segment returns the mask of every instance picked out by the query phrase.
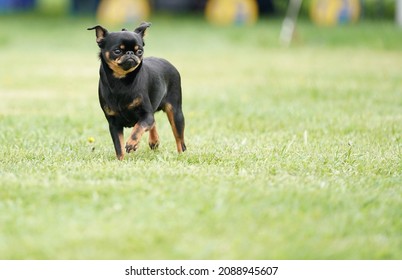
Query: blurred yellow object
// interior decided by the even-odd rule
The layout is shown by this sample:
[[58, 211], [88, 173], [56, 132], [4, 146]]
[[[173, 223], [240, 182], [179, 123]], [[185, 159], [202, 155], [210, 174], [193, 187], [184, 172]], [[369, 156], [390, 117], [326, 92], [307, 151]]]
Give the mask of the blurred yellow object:
[[92, 137], [88, 137], [88, 139], [87, 139], [89, 143], [94, 143], [95, 141], [96, 140]]
[[99, 5], [97, 13], [97, 17], [100, 24], [115, 26], [120, 26], [126, 24], [137, 24], [142, 21], [146, 20], [150, 14], [150, 6], [148, 0], [102, 0]]
[[205, 11], [207, 20], [213, 24], [222, 25], [249, 25], [253, 24], [257, 21], [258, 17], [258, 6], [255, 0], [208, 0]]
[[349, 23], [358, 21], [360, 14], [361, 7], [360, 6], [360, 0], [312, 0], [310, 8], [310, 14], [312, 19], [316, 24], [321, 25], [330, 26], [338, 24]]

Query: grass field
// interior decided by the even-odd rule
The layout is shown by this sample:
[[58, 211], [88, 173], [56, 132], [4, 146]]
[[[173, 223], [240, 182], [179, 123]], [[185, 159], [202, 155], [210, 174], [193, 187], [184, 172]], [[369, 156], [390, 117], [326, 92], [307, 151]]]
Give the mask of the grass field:
[[[146, 39], [145, 56], [163, 56], [175, 64], [182, 74], [186, 123], [185, 137], [188, 151], [181, 155], [177, 155], [174, 139], [165, 114], [156, 114], [161, 142], [159, 150], [151, 152], [144, 137], [139, 150], [120, 162], [116, 160], [107, 125], [97, 101], [98, 59], [94, 33], [85, 30], [97, 22], [88, 18], [42, 18], [22, 16], [0, 16], [0, 259], [402, 259], [402, 51], [402, 31], [389, 22], [367, 22], [348, 27], [320, 28], [303, 21], [299, 24], [296, 42], [291, 48], [282, 48], [277, 41], [280, 27], [280, 20], [264, 20], [252, 28], [217, 28], [205, 24], [201, 18], [155, 17]], [[94, 137], [95, 143], [88, 143], [88, 137]]]

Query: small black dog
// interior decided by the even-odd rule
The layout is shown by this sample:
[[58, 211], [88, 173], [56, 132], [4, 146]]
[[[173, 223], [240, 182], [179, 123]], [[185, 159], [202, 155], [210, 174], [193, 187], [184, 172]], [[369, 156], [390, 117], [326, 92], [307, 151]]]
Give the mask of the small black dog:
[[144, 36], [146, 30], [151, 24], [144, 22], [132, 32], [125, 29], [119, 32], [109, 32], [100, 25], [87, 29], [96, 31], [96, 41], [100, 49], [100, 61], [101, 59], [99, 86], [99, 99], [101, 107], [109, 124], [109, 128], [115, 149], [117, 158], [122, 161], [125, 152], [123, 148], [124, 140], [123, 131], [124, 127], [133, 127], [131, 134], [125, 146], [126, 153], [137, 150], [141, 138], [144, 132], [149, 131], [149, 145], [151, 149], [156, 149], [159, 144], [159, 138], [155, 125], [154, 112], [162, 110], [166, 113], [174, 134], [178, 152], [183, 152], [187, 149], [184, 140], [184, 117], [182, 111], [181, 76], [174, 66], [164, 59], [151, 57], [143, 59], [144, 47]]

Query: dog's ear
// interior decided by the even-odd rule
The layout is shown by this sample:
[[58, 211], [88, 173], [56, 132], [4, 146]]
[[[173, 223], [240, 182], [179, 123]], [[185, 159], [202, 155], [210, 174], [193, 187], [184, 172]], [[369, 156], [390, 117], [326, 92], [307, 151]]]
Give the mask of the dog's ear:
[[138, 27], [133, 31], [138, 34], [143, 38], [144, 38], [147, 28], [149, 28], [151, 25], [151, 23], [147, 22], [142, 22], [139, 27]]
[[106, 29], [99, 25], [89, 28], [86, 29], [88, 30], [96, 30], [96, 41], [99, 47], [101, 47], [103, 46], [103, 42], [105, 38], [108, 34], [108, 31]]

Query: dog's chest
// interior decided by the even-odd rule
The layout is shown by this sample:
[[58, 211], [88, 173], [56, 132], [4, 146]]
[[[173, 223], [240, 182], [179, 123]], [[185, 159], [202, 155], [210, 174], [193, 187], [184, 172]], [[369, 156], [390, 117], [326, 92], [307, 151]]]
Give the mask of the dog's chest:
[[132, 98], [106, 98], [105, 103], [101, 104], [103, 110], [105, 114], [108, 118], [111, 118], [125, 126], [133, 126], [138, 120], [141, 109], [142, 101], [143, 101], [141, 96], [137, 96]]
[[138, 96], [134, 98], [126, 98], [121, 100], [117, 99], [110, 99], [106, 100], [105, 104], [102, 105], [103, 109], [108, 116], [116, 116], [122, 113], [133, 112], [137, 111], [140, 107], [142, 103], [142, 96]]

